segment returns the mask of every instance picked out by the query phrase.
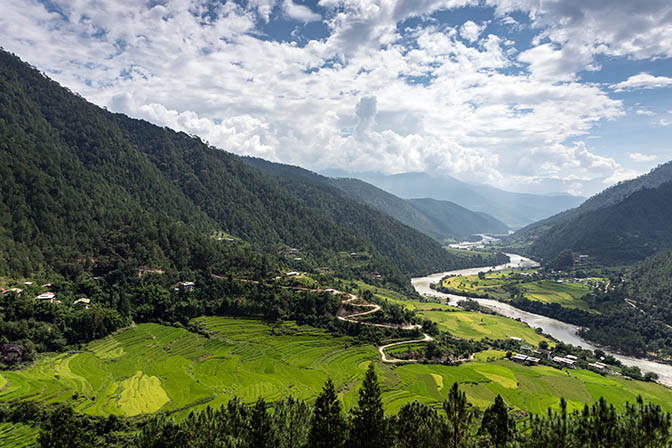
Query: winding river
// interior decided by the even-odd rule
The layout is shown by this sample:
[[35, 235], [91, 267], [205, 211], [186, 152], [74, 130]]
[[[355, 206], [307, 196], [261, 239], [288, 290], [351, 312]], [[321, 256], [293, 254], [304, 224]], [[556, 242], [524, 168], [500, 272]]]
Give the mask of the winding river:
[[[565, 343], [579, 346], [585, 349], [594, 350], [598, 347], [583, 339], [578, 334], [579, 327], [554, 319], [531, 313], [518, 309], [510, 305], [490, 299], [484, 299], [476, 298], [475, 300], [484, 306], [504, 316], [515, 319], [519, 319], [534, 328], [541, 328], [544, 332]], [[529, 268], [539, 266], [536, 261], [514, 254], [507, 254], [510, 259], [509, 263], [493, 267], [472, 268], [432, 274], [425, 277], [414, 278], [410, 281], [419, 294], [443, 298], [450, 304], [455, 304], [466, 297], [443, 293], [431, 289], [429, 284], [438, 282], [447, 275], [472, 275], [493, 270], [501, 270], [515, 268]], [[644, 359], [625, 356], [600, 348], [606, 353], [610, 354], [626, 365], [639, 367], [643, 373], [650, 372], [656, 373], [659, 377], [658, 382], [672, 388], [672, 366]]]

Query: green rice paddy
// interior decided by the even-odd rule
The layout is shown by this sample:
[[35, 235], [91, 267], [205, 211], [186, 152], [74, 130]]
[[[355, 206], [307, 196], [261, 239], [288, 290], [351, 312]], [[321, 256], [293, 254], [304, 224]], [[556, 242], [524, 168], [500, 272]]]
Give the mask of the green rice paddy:
[[461, 311], [457, 312], [451, 311], [415, 311], [419, 316], [437, 323], [439, 329], [448, 332], [452, 335], [465, 339], [481, 340], [485, 338], [496, 339], [509, 339], [513, 337], [521, 338], [529, 344], [536, 346], [543, 340], [552, 343], [547, 338], [539, 334], [525, 323], [497, 315], [492, 315], [474, 312]]
[[[289, 395], [311, 401], [321, 389], [327, 377], [333, 378], [346, 409], [354, 404], [359, 384], [370, 361], [377, 362], [386, 412], [396, 413], [402, 405], [414, 400], [437, 404], [446, 398], [450, 385], [458, 381], [472, 403], [481, 407], [487, 406], [500, 393], [510, 405], [532, 412], [543, 412], [563, 397], [575, 408], [604, 396], [618, 407], [640, 395], [672, 411], [672, 392], [661, 385], [602, 376], [583, 370], [565, 371], [543, 366], [527, 367], [502, 359], [503, 352], [491, 350], [476, 355], [475, 360], [455, 367], [438, 365], [409, 364], [396, 366], [381, 363], [374, 345], [355, 345], [352, 338], [331, 336], [323, 330], [291, 323], [268, 323], [259, 320], [224, 317], [209, 317], [195, 319], [213, 335], [209, 338], [183, 329], [155, 324], [141, 324], [90, 344], [82, 352], [46, 356], [33, 366], [22, 371], [0, 371], [0, 402], [31, 400], [43, 403], [69, 402], [80, 412], [92, 415], [118, 415], [131, 416], [159, 411], [172, 411], [179, 418], [193, 409], [224, 404], [235, 395], [247, 402], [254, 402], [259, 396], [273, 402]], [[448, 326], [449, 316], [466, 314], [472, 321], [471, 327], [459, 327], [465, 336], [471, 332], [477, 337], [481, 319], [497, 319], [484, 325], [492, 338], [498, 328], [503, 336], [517, 335], [530, 338], [529, 343], [537, 343], [541, 337], [529, 329], [529, 335], [514, 321], [509, 320], [509, 330], [497, 316], [439, 311], [435, 319], [443, 326]], [[0, 446], [21, 446], [35, 442], [35, 431], [25, 425], [0, 425]], [[389, 351], [404, 350], [403, 345]]]

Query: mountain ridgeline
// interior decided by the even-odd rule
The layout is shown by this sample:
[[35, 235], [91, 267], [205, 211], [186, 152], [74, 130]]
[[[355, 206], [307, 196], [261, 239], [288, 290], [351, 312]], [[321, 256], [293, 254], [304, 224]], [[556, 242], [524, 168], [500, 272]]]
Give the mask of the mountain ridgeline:
[[518, 232], [515, 238], [529, 242], [528, 254], [549, 260], [558, 256], [562, 251], [569, 250], [591, 256], [600, 263], [611, 264], [633, 263], [672, 245], [672, 223], [669, 218], [672, 214], [672, 161], [653, 170], [648, 174], [629, 181], [622, 182], [592, 197], [580, 206], [529, 226]]
[[[460, 267], [460, 262], [444, 251], [436, 241], [340, 193], [337, 189], [305, 179], [278, 180], [244, 164], [237, 156], [209, 146], [196, 137], [103, 110], [69, 91], [5, 51], [0, 52], [0, 150], [0, 273], [6, 275], [30, 275], [35, 272], [54, 271], [75, 275], [85, 269], [101, 270], [144, 265], [176, 270], [229, 270], [234, 263], [258, 264], [261, 258], [273, 258], [282, 264], [288, 247], [300, 249], [300, 269], [328, 265], [340, 274], [362, 277], [378, 273], [401, 285], [405, 275]], [[368, 262], [352, 267], [342, 254], [365, 254]], [[235, 245], [213, 236], [222, 231], [237, 238]]]
[[450, 201], [475, 212], [486, 213], [513, 228], [519, 228], [567, 209], [578, 206], [585, 198], [569, 195], [543, 195], [509, 192], [485, 185], [473, 185], [465, 183], [446, 175], [432, 175], [425, 173], [407, 173], [395, 175], [384, 175], [376, 173], [359, 173], [355, 175], [338, 172], [333, 172], [340, 177], [356, 177], [372, 184], [392, 194], [404, 199], [421, 198], [430, 198], [443, 201]]
[[506, 233], [509, 229], [504, 223], [485, 213], [473, 212], [453, 202], [430, 199], [413, 199], [405, 200], [384, 191], [372, 185], [357, 179], [347, 178], [332, 178], [331, 184], [342, 190], [349, 196], [389, 215], [401, 222], [441, 241], [449, 239], [463, 239], [477, 233]]
[[[313, 185], [309, 189], [319, 188], [324, 192], [343, 198], [365, 204], [372, 208], [389, 216], [404, 224], [440, 241], [456, 238], [461, 239], [477, 233], [504, 233], [509, 230], [506, 225], [486, 214], [473, 212], [451, 202], [427, 199], [411, 200], [404, 200], [363, 181], [352, 178], [329, 178], [299, 167], [275, 163], [252, 157], [242, 157], [247, 164], [279, 179], [285, 184], [301, 182], [306, 182]], [[298, 194], [306, 194], [300, 190]]]

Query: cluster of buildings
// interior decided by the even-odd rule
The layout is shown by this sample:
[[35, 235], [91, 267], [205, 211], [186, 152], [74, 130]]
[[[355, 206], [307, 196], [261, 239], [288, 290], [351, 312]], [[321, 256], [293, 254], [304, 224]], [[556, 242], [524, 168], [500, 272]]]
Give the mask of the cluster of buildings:
[[[514, 354], [511, 358], [512, 361], [520, 363], [538, 364], [542, 358], [547, 359], [568, 368], [574, 368], [578, 357], [570, 354], [565, 356], [553, 356], [552, 352], [548, 350], [539, 348], [540, 349], [534, 349], [534, 347], [525, 345], [521, 347], [522, 351], [528, 352], [531, 354], [518, 353]], [[590, 365], [601, 370], [606, 368], [605, 364], [597, 363], [590, 364]], [[512, 338], [512, 340], [520, 338]], [[597, 365], [603, 366], [599, 368]]]

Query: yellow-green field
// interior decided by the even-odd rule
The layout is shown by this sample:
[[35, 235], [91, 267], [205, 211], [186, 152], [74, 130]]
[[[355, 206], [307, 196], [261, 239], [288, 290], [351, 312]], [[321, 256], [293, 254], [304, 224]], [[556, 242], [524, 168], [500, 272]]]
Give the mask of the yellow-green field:
[[566, 307], [589, 310], [588, 304], [580, 299], [593, 290], [591, 288], [581, 283], [558, 283], [552, 280], [543, 280], [520, 285], [526, 298], [546, 303], [557, 303]]
[[[502, 287], [508, 284], [516, 284], [527, 299], [549, 303], [557, 303], [566, 307], [583, 309], [589, 312], [590, 308], [587, 303], [580, 299], [592, 291], [592, 287], [579, 281], [565, 280], [558, 281], [549, 279], [530, 282], [521, 282], [517, 274], [534, 272], [533, 270], [523, 271], [515, 271], [508, 270], [485, 274], [485, 279], [479, 279], [477, 275], [447, 277], [442, 283], [443, 287], [467, 294], [476, 295], [487, 294], [493, 298], [506, 300], [510, 298], [510, 293]], [[590, 279], [592, 285], [601, 279]]]
[[461, 311], [457, 312], [443, 311], [416, 311], [418, 315], [437, 323], [440, 329], [460, 338], [467, 339], [481, 340], [485, 338], [496, 339], [509, 339], [513, 337], [518, 337], [530, 344], [537, 346], [543, 339], [552, 344], [552, 342], [524, 323], [496, 315], [491, 315], [473, 312]]

